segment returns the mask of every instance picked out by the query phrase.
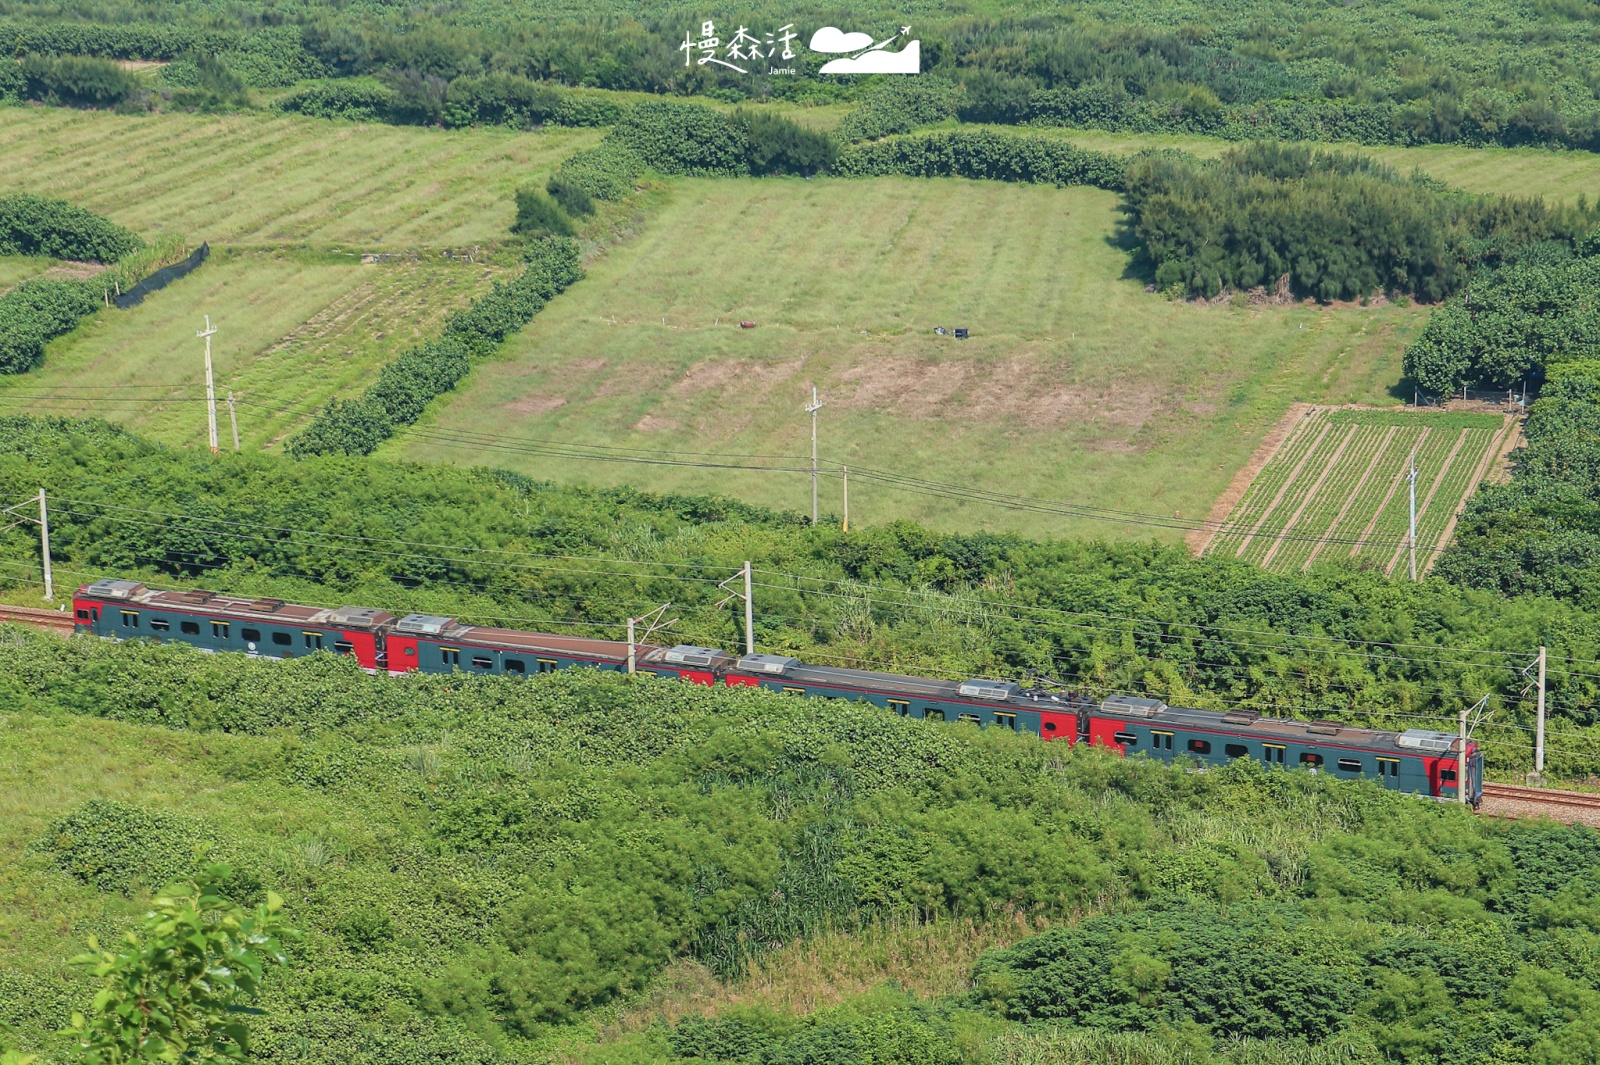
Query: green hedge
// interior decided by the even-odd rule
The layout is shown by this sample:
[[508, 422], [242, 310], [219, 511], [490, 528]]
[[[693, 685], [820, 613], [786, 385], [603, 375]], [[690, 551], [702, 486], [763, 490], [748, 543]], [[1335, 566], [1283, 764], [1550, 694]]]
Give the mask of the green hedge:
[[19, 374], [36, 368], [43, 363], [45, 345], [52, 339], [71, 331], [81, 319], [100, 308], [103, 294], [100, 285], [93, 281], [75, 281], [36, 279], [22, 283], [0, 297], [0, 374]]
[[492, 291], [449, 319], [441, 338], [408, 350], [381, 371], [378, 381], [356, 400], [336, 400], [287, 443], [288, 452], [298, 457], [326, 454], [369, 455], [400, 426], [414, 423], [432, 399], [453, 389], [468, 372], [473, 361], [490, 353], [509, 335], [526, 325], [549, 300], [582, 276], [577, 245], [567, 238], [545, 237], [532, 243], [525, 256], [527, 264], [521, 276], [509, 283], [496, 283]]
[[643, 158], [629, 146], [614, 138], [609, 137], [594, 148], [576, 153], [564, 160], [553, 179], [579, 189], [595, 199], [613, 202], [619, 201], [633, 191], [639, 178], [648, 168]]
[[28, 195], [0, 198], [0, 255], [24, 255], [106, 263], [115, 262], [144, 245], [135, 234], [103, 217], [65, 201]]
[[1109, 153], [1080, 149], [1060, 139], [989, 131], [948, 130], [904, 137], [896, 137], [847, 147], [841, 152], [833, 172], [843, 176], [859, 177], [893, 175], [925, 177], [959, 177], [1060, 185], [1089, 185], [1115, 191], [1123, 187], [1125, 163]]

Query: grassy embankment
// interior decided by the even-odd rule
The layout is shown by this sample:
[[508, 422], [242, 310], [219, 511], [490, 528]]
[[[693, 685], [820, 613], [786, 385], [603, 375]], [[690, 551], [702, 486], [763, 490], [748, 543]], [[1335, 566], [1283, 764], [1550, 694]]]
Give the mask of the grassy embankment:
[[[512, 263], [509, 256], [464, 255], [504, 240], [513, 214], [512, 191], [599, 137], [598, 131], [556, 130], [535, 134], [364, 126], [254, 115], [133, 117], [53, 108], [0, 110], [0, 191], [63, 196], [152, 238], [172, 234], [212, 244], [213, 262], [134, 309], [98, 315], [51, 346], [41, 371], [0, 382], [0, 409], [106, 416], [171, 444], [204, 446], [203, 385], [198, 331], [207, 313], [219, 331], [214, 344], [218, 392], [234, 391], [240, 402], [243, 445], [262, 446], [281, 437], [333, 394], [364, 388], [381, 364], [416, 338], [436, 333], [447, 313], [466, 304]], [[0, 288], [39, 271], [47, 262], [0, 258]], [[362, 252], [398, 254], [390, 261], [362, 264]]]

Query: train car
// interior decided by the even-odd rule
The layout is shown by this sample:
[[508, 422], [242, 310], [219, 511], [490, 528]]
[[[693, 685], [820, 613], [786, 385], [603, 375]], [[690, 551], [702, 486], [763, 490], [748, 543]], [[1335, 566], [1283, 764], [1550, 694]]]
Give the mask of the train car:
[[[1352, 728], [1338, 722], [1270, 718], [1252, 711], [1216, 712], [1170, 706], [1156, 699], [1116, 695], [1097, 701], [1069, 693], [980, 678], [949, 681], [889, 673], [810, 665], [792, 657], [763, 654], [736, 657], [720, 649], [688, 645], [634, 645], [631, 656], [637, 672], [711, 686], [758, 687], [812, 700], [865, 701], [907, 718], [968, 723], [1036, 734], [1045, 740], [1084, 743], [1120, 753], [1218, 766], [1245, 757], [1270, 766], [1328, 773], [1340, 779], [1370, 779], [1395, 790], [1454, 800], [1463, 784], [1474, 806], [1482, 797], [1482, 754], [1467, 740], [1463, 783], [1461, 740], [1451, 734], [1418, 729], [1395, 732]], [[449, 617], [413, 614], [399, 618], [372, 608], [323, 609], [198, 591], [167, 593], [127, 580], [103, 580], [80, 588], [74, 599], [75, 631], [119, 639], [177, 640], [207, 651], [238, 651], [260, 657], [291, 658], [324, 650], [353, 656], [368, 672], [524, 675], [580, 666], [616, 671], [628, 670], [630, 649], [626, 643], [463, 624]]]
[[383, 669], [382, 638], [393, 617], [386, 612], [360, 607], [329, 609], [292, 605], [276, 599], [227, 596], [201, 590], [182, 592], [153, 590], [136, 581], [102, 580], [80, 588], [74, 597], [74, 630], [117, 639], [137, 638], [185, 643], [206, 651], [235, 651], [259, 657], [294, 658], [324, 650], [353, 656], [363, 668], [373, 672]]

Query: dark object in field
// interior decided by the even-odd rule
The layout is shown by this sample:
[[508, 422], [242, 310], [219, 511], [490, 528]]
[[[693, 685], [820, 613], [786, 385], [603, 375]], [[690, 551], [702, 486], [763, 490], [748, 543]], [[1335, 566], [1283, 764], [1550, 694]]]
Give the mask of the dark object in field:
[[955, 338], [960, 339], [967, 339], [969, 336], [969, 330], [965, 327], [957, 327], [954, 331]]
[[209, 256], [209, 243], [203, 243], [200, 247], [186, 259], [157, 271], [128, 290], [113, 298], [112, 302], [118, 309], [126, 309], [141, 303], [146, 296], [189, 274], [200, 266]]
[[936, 326], [933, 332], [937, 335], [944, 336], [949, 335], [949, 330], [942, 326]]
[[741, 321], [739, 324], [739, 328], [744, 329], [749, 329], [757, 327], [757, 323], [753, 321]]

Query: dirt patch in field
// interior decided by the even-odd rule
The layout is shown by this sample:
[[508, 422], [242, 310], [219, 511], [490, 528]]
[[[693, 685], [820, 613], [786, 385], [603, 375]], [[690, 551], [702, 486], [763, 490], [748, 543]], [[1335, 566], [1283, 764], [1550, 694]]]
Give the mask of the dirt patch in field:
[[680, 429], [680, 423], [670, 418], [658, 417], [654, 415], [646, 415], [633, 426], [634, 430], [640, 432], [654, 432]]
[[507, 409], [521, 415], [530, 416], [541, 414], [554, 410], [566, 405], [567, 401], [564, 397], [554, 396], [529, 395], [521, 398], [507, 405]]
[[63, 261], [48, 268], [40, 276], [44, 278], [66, 280], [84, 280], [99, 275], [107, 269], [106, 265], [93, 262]]
[[684, 399], [712, 392], [723, 393], [737, 391], [752, 394], [759, 394], [792, 377], [804, 366], [805, 359], [797, 358], [780, 363], [764, 364], [741, 360], [716, 361], [711, 360], [694, 363], [667, 392], [672, 398]]
[[1216, 500], [1207, 516], [1205, 525], [1186, 534], [1186, 542], [1191, 552], [1197, 556], [1203, 554], [1240, 501], [1255, 478], [1287, 439], [1290, 433], [1302, 418], [1318, 408], [1310, 403], [1295, 403], [1262, 440], [1247, 463], [1238, 470], [1223, 492]]

